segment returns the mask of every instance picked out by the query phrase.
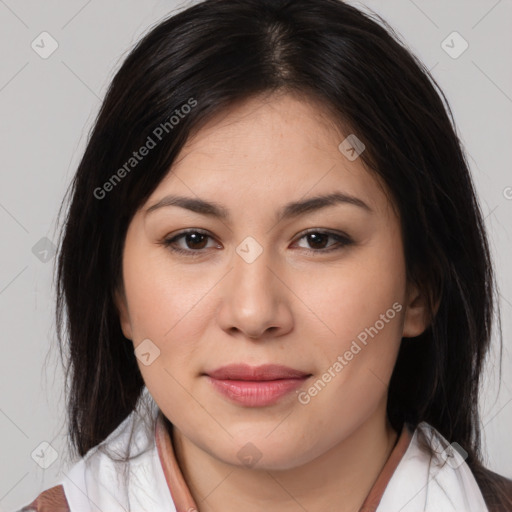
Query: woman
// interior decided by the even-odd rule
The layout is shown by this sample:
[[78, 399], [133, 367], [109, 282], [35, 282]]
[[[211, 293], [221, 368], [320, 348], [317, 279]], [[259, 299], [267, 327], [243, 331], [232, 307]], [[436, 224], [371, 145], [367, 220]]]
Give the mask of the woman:
[[[499, 511], [512, 509], [512, 482], [484, 468], [481, 457], [478, 400], [482, 370], [490, 341], [496, 288], [484, 226], [468, 169], [445, 98], [428, 72], [399, 42], [385, 23], [337, 0], [206, 0], [158, 24], [133, 50], [111, 83], [72, 186], [72, 196], [59, 253], [57, 318], [62, 349], [69, 346], [69, 424], [72, 446], [81, 458], [57, 486], [42, 493], [23, 511], [138, 511], [331, 510], [339, 512], [448, 511]], [[61, 341], [66, 312], [66, 341]]]

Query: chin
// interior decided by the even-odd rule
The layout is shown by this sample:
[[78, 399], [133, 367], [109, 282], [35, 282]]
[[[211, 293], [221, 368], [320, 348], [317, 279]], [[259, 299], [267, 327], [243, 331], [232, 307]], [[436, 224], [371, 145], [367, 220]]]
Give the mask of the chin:
[[315, 456], [309, 457], [304, 451], [304, 446], [295, 442], [285, 443], [280, 441], [271, 443], [264, 433], [261, 437], [255, 436], [251, 437], [252, 441], [236, 441], [236, 446], [239, 447], [226, 458], [226, 453], [213, 453], [219, 458], [228, 464], [234, 465], [240, 468], [244, 468], [256, 470], [271, 470], [275, 471], [292, 469], [301, 465], [307, 462]]

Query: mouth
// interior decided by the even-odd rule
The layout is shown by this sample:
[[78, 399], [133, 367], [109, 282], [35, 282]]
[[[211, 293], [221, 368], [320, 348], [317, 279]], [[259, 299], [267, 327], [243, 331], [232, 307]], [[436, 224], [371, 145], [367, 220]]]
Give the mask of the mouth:
[[222, 367], [204, 374], [214, 389], [224, 397], [235, 403], [249, 407], [261, 407], [275, 404], [282, 398], [302, 385], [312, 374], [281, 365], [265, 365], [254, 367], [244, 364], [237, 364]]

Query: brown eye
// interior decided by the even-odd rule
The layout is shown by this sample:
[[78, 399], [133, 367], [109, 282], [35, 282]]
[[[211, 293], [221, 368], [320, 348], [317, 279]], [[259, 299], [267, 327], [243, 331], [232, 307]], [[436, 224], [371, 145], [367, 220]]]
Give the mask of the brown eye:
[[306, 236], [307, 240], [310, 245], [312, 244], [312, 248], [315, 249], [323, 249], [330, 236], [330, 235], [323, 233], [311, 233], [307, 235]]
[[201, 233], [194, 232], [190, 232], [182, 235], [178, 238], [184, 237], [183, 238], [188, 249], [201, 249], [205, 248], [208, 236]]
[[[325, 253], [340, 249], [353, 243], [352, 239], [346, 235], [331, 232], [312, 230], [303, 235], [299, 240], [305, 239], [311, 248], [305, 248], [306, 251], [314, 253], [316, 252], [321, 253]], [[335, 240], [334, 244], [327, 245], [329, 238]]]
[[[207, 248], [208, 239], [213, 239], [210, 235], [205, 232], [198, 230], [189, 230], [178, 234], [161, 242], [166, 247], [176, 253], [194, 257], [203, 254]], [[305, 239], [310, 247], [302, 247], [306, 252], [313, 253], [328, 253], [336, 250], [340, 250], [353, 243], [352, 239], [346, 235], [338, 233], [315, 230], [311, 230], [300, 237], [300, 240]], [[334, 243], [329, 244], [329, 239], [334, 240]], [[181, 246], [177, 244], [181, 242]]]
[[[208, 239], [212, 237], [206, 233], [198, 230], [190, 230], [181, 233], [173, 237], [164, 240], [162, 244], [174, 252], [195, 256], [202, 252], [203, 249], [207, 248]], [[185, 243], [181, 247], [177, 246], [178, 242], [182, 242]]]

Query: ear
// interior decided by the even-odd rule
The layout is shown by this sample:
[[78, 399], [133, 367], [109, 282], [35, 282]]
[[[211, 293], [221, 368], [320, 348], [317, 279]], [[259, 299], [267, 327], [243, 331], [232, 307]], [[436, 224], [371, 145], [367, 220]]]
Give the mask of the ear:
[[423, 333], [427, 328], [429, 324], [428, 299], [423, 290], [416, 284], [412, 282], [408, 282], [407, 287], [406, 307], [403, 328], [403, 337], [415, 337]]
[[126, 338], [132, 340], [132, 327], [128, 310], [127, 302], [124, 293], [117, 289], [115, 292], [114, 302], [119, 314], [120, 324], [123, 334]]

